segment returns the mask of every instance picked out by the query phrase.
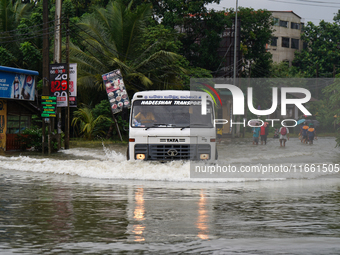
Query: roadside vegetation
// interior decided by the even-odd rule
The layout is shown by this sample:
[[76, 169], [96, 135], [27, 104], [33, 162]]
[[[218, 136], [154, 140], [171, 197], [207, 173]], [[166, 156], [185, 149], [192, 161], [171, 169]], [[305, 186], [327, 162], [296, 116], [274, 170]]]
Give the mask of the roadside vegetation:
[[[101, 74], [120, 68], [130, 98], [137, 91], [149, 89], [189, 89], [190, 77], [205, 78], [221, 77], [229, 74], [223, 73], [224, 58], [218, 54], [221, 35], [226, 29], [232, 27], [235, 14], [233, 7], [221, 11], [207, 10], [206, 5], [210, 3], [219, 3], [219, 0], [188, 1], [172, 0], [165, 1], [147, 0], [74, 1], [64, 0], [62, 7], [62, 24], [61, 31], [65, 41], [66, 16], [70, 21], [70, 61], [78, 64], [78, 109], [71, 109], [72, 123], [71, 137], [93, 141], [104, 139], [114, 141], [119, 141], [117, 129], [114, 125]], [[333, 23], [322, 21], [317, 25], [309, 22], [305, 25], [301, 40], [306, 43], [304, 49], [296, 53], [293, 65], [289, 66], [284, 63], [273, 63], [271, 54], [265, 50], [265, 45], [270, 44], [273, 30], [273, 22], [269, 11], [240, 7], [238, 15], [241, 21], [241, 47], [242, 60], [237, 63], [239, 77], [264, 78], [320, 78], [320, 83], [308, 88], [318, 101], [311, 104], [311, 110], [316, 113], [310, 118], [318, 120], [320, 125], [318, 134], [327, 133], [337, 134], [337, 141], [340, 146], [340, 136], [337, 132], [340, 124], [340, 82], [325, 83], [322, 78], [339, 77], [340, 41], [340, 13], [336, 14]], [[16, 1], [0, 0], [0, 65], [39, 71], [38, 92], [40, 96], [42, 89], [42, 35], [47, 32], [42, 30], [42, 1]], [[270, 99], [271, 88], [263, 86], [254, 90], [254, 105], [260, 101], [264, 109], [271, 104]], [[53, 41], [55, 8], [54, 1], [49, 1], [49, 13], [50, 55], [53, 56]], [[128, 121], [129, 111], [126, 110], [116, 115], [124, 141], [128, 136]], [[249, 119], [253, 116], [245, 116]]]

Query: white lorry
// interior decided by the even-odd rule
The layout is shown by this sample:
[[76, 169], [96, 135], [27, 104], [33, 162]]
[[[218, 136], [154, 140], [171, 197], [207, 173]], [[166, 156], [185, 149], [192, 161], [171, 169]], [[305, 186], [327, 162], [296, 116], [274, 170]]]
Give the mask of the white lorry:
[[[163, 90], [157, 91], [148, 91], [138, 92], [134, 94], [131, 104], [130, 122], [129, 129], [129, 144], [127, 154], [127, 159], [155, 161], [188, 160], [204, 160], [217, 159], [216, 138], [216, 129], [214, 123], [215, 114], [214, 111], [214, 103], [211, 97], [205, 92], [193, 91]], [[206, 100], [206, 114], [202, 114], [201, 103], [204, 96]]]

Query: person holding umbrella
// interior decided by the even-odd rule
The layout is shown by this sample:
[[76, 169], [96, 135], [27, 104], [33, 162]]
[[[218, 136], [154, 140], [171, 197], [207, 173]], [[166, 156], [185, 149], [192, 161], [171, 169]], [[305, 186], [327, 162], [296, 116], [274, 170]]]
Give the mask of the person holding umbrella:
[[268, 132], [268, 124], [270, 123], [266, 122], [261, 126], [260, 136], [261, 138], [261, 145], [263, 145], [263, 141], [264, 142], [266, 146], [266, 144]]
[[311, 123], [310, 122], [309, 127], [307, 131], [308, 139], [310, 145], [314, 143], [313, 142], [314, 138], [317, 139], [316, 134], [316, 132], [313, 124]]
[[301, 133], [302, 137], [301, 142], [306, 143], [308, 142], [308, 136], [307, 131], [309, 128], [309, 126], [305, 123], [307, 122], [302, 123], [304, 124], [302, 128], [301, 129]]
[[259, 124], [257, 121], [254, 128], [253, 126], [252, 133], [253, 131], [253, 145], [256, 145], [254, 144], [258, 145], [260, 133], [261, 128], [260, 130]]

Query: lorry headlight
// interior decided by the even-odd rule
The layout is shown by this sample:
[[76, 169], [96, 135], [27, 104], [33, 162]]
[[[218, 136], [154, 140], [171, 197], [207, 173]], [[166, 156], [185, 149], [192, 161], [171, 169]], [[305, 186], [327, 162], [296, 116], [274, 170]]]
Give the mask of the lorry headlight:
[[200, 154], [200, 159], [203, 160], [208, 160], [209, 158], [209, 154], [205, 153], [204, 154]]
[[144, 160], [145, 158], [145, 154], [136, 154], [136, 159], [139, 160]]

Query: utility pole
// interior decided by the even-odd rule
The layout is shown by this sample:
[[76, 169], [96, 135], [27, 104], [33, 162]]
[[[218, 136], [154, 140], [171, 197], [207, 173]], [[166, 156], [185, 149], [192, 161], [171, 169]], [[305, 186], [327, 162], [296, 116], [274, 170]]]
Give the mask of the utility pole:
[[236, 0], [236, 5], [235, 20], [234, 25], [235, 23], [234, 40], [234, 68], [233, 73], [234, 81], [234, 85], [236, 85], [236, 76], [237, 60], [237, 31], [238, 33], [237, 29], [238, 23], [237, 25], [237, 20], [238, 4], [238, 0]]
[[[61, 55], [61, 45], [62, 41], [61, 32], [61, 16], [62, 0], [56, 0], [55, 7], [55, 23], [54, 44], [54, 63], [61, 63], [62, 60]], [[57, 106], [57, 121], [58, 141], [58, 150], [61, 146], [61, 133], [60, 135], [61, 127], [61, 108]], [[54, 131], [54, 122], [52, 126], [52, 131]]]
[[[49, 88], [49, 83], [48, 79], [49, 75], [49, 43], [48, 28], [49, 30], [48, 23], [48, 0], [43, 0], [43, 53], [43, 88], [42, 95], [47, 96], [49, 96], [50, 89]], [[45, 118], [43, 118], [42, 125], [42, 154], [44, 154], [45, 138]], [[48, 146], [50, 149], [50, 144]]]
[[67, 16], [66, 31], [66, 58], [67, 76], [67, 85], [66, 94], [67, 94], [66, 98], [67, 102], [67, 106], [65, 116], [65, 134], [64, 145], [65, 149], [69, 149], [69, 134], [70, 116], [70, 112], [69, 93], [69, 50], [69, 19]]
[[318, 84], [319, 70], [319, 64], [317, 64], [316, 69], [316, 99], [318, 99], [319, 95], [318, 88]]
[[[251, 77], [251, 63], [250, 61], [249, 67], [249, 71], [247, 85], [247, 90], [245, 91], [248, 91], [248, 87], [250, 87]], [[248, 107], [246, 107], [245, 119], [247, 122]], [[246, 127], [246, 125], [243, 129], [243, 138], [245, 137]]]
[[[237, 26], [238, 28], [237, 20], [238, 4], [238, 0], [236, 0], [236, 9], [235, 13], [234, 32], [234, 66], [233, 71], [234, 85], [237, 86], [236, 82], [236, 78], [237, 60]], [[236, 129], [234, 128], [232, 128], [232, 137], [235, 137]], [[234, 115], [233, 113], [233, 118], [235, 121]], [[234, 112], [234, 109], [233, 110]]]

